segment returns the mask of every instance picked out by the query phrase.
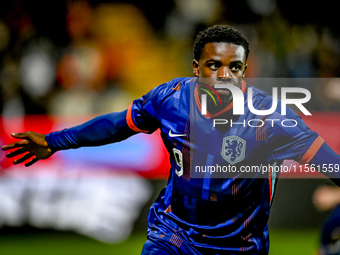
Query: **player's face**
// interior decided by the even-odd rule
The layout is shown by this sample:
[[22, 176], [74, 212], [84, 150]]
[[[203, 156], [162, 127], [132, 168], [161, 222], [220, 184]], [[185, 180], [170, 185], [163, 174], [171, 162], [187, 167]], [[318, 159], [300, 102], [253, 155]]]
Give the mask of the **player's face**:
[[245, 57], [245, 51], [243, 46], [229, 43], [207, 43], [203, 51], [201, 58], [193, 61], [194, 75], [200, 78], [210, 78], [215, 79], [221, 81], [229, 80], [233, 80], [237, 81], [244, 77], [246, 68]]
[[[229, 43], [207, 43], [203, 51], [201, 58], [193, 61], [193, 69], [194, 75], [200, 78], [210, 78], [206, 80], [211, 87], [218, 83], [230, 83], [236, 86], [240, 87], [241, 82], [245, 75], [245, 71], [247, 66], [245, 62], [245, 51], [243, 46]], [[219, 89], [215, 91], [224, 99], [225, 104], [232, 102], [232, 96], [229, 90], [223, 89]]]

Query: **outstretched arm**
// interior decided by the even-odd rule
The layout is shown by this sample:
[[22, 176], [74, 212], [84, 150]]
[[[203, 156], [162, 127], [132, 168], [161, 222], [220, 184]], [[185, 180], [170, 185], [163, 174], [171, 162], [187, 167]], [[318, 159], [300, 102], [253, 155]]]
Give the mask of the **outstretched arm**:
[[122, 112], [114, 113], [99, 116], [81, 125], [55, 132], [45, 135], [32, 132], [22, 133], [13, 135], [13, 137], [23, 140], [7, 145], [3, 146], [3, 150], [17, 149], [7, 154], [8, 158], [21, 155], [23, 156], [12, 163], [16, 164], [32, 159], [24, 165], [29, 166], [41, 159], [49, 158], [55, 151], [88, 146], [97, 146], [120, 141], [125, 139], [137, 133], [129, 128], [126, 121], [126, 115], [127, 111]]
[[46, 141], [53, 151], [63, 150], [73, 148], [85, 147], [92, 146], [98, 146], [121, 141], [137, 133], [129, 128], [127, 124], [126, 119], [127, 110], [121, 112], [102, 115], [95, 118], [81, 125], [59, 131], [50, 133], [51, 134], [46, 135]]

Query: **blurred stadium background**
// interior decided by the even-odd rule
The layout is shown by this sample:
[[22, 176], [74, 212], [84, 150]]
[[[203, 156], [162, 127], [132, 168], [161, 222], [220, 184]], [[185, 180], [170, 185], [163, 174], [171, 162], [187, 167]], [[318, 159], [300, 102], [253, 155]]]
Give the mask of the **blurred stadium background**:
[[[340, 103], [340, 33], [337, 20], [338, 11], [333, 1], [251, 0], [228, 1], [224, 0], [165, 0], [161, 1], [67, 0], [37, 1], [12, 0], [0, 2], [0, 144], [12, 142], [9, 133], [32, 130], [45, 133], [81, 123], [96, 115], [126, 109], [133, 99], [141, 96], [152, 88], [173, 78], [192, 75], [191, 65], [192, 59], [191, 49], [196, 32], [213, 24], [224, 23], [233, 25], [245, 33], [251, 44], [251, 53], [248, 61], [247, 78], [289, 78], [302, 79], [298, 86], [304, 86], [312, 92], [312, 99], [307, 108], [313, 112], [313, 117], [305, 119], [308, 125], [323, 136], [333, 149], [340, 153], [339, 117]], [[146, 237], [146, 222], [148, 208], [166, 182], [168, 171], [167, 156], [157, 133], [150, 136], [138, 135], [123, 143], [94, 149], [87, 148], [58, 154], [29, 168], [11, 165], [4, 152], [0, 152], [0, 254], [139, 254]], [[312, 194], [318, 186], [332, 183], [318, 175], [302, 176], [288, 174], [279, 182], [270, 220], [271, 254], [317, 254], [320, 229], [329, 212], [318, 212], [312, 204]]]

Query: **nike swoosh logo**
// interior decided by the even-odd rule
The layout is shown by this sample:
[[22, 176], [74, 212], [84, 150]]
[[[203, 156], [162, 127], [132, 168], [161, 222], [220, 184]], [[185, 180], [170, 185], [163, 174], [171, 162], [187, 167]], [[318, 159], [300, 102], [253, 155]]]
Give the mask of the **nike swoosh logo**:
[[187, 135], [185, 134], [173, 134], [171, 130], [169, 132], [169, 137], [182, 137]]

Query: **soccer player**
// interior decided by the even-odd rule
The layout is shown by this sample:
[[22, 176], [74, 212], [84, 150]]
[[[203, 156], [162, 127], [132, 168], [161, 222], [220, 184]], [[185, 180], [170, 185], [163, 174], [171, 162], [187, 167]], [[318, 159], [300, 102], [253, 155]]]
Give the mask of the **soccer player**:
[[319, 250], [319, 255], [339, 255], [340, 253], [340, 205], [337, 205], [332, 211], [331, 213], [326, 220], [322, 228], [321, 235], [320, 245]]
[[[249, 52], [249, 44], [246, 38], [238, 31], [228, 25], [215, 25], [199, 33], [194, 43], [193, 78], [177, 78], [155, 88], [142, 97], [134, 101], [126, 111], [100, 116], [78, 126], [44, 135], [32, 132], [12, 134], [21, 141], [4, 146], [4, 150], [17, 149], [6, 155], [10, 157], [22, 155], [19, 159], [14, 160], [14, 165], [27, 160], [26, 167], [41, 159], [48, 158], [56, 151], [87, 146], [96, 146], [121, 141], [139, 132], [151, 133], [159, 128], [164, 143], [170, 155], [171, 167], [168, 183], [150, 209], [148, 219], [148, 239], [143, 247], [142, 254], [268, 254], [269, 246], [269, 239], [267, 223], [279, 173], [270, 171], [267, 177], [258, 172], [248, 173], [240, 171], [248, 166], [255, 166], [263, 170], [265, 165], [274, 170], [286, 159], [292, 159], [303, 164], [311, 163], [317, 165], [340, 163], [340, 158], [324, 141], [319, 135], [308, 128], [297, 114], [287, 108], [285, 115], [281, 113], [280, 101], [276, 110], [268, 115], [258, 116], [249, 110], [248, 101], [244, 101], [244, 114], [233, 115], [233, 107], [239, 99], [247, 98], [248, 90], [252, 88], [252, 104], [255, 109], [268, 110], [272, 105], [272, 97], [261, 91], [246, 84], [244, 80]], [[207, 169], [225, 169], [217, 176], [213, 176]], [[338, 176], [334, 173], [324, 171], [327, 176], [336, 180]], [[231, 125], [216, 125], [222, 120], [226, 123]], [[233, 95], [232, 90], [239, 90], [237, 97]], [[232, 85], [229, 90], [224, 85]]]
[[319, 255], [335, 255], [340, 254], [340, 188], [331, 186], [323, 186], [314, 191], [313, 201], [316, 208], [321, 211], [325, 211], [330, 210], [331, 212], [328, 216], [322, 227], [321, 234], [319, 250]]

